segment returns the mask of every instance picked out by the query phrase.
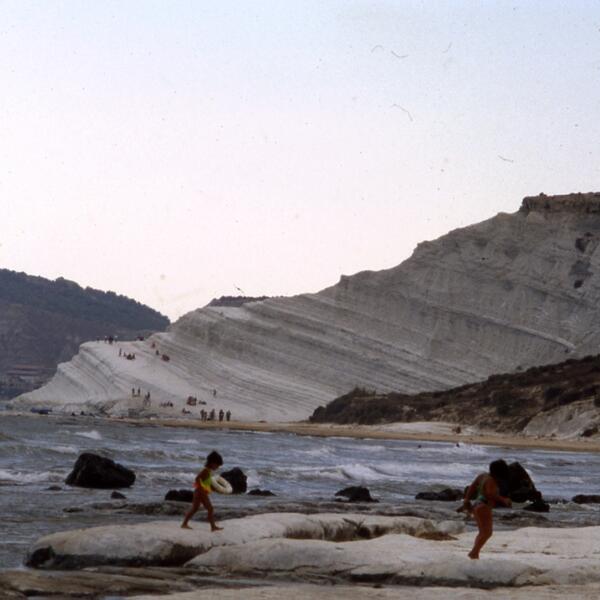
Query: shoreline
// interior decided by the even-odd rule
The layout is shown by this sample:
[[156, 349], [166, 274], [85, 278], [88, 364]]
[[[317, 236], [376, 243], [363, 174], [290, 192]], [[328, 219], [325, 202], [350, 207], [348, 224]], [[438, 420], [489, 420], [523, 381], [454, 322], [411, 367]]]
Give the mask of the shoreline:
[[[501, 447], [572, 452], [586, 452], [595, 453], [600, 452], [600, 441], [571, 440], [546, 438], [531, 438], [523, 436], [488, 433], [447, 433], [415, 431], [392, 431], [381, 428], [391, 424], [377, 426], [324, 424], [317, 424], [306, 422], [281, 422], [277, 423], [232, 421], [228, 423], [194, 421], [181, 419], [158, 418], [150, 420], [124, 418], [117, 421], [138, 425], [146, 425], [169, 427], [180, 427], [192, 429], [225, 430], [270, 433], [284, 433], [316, 437], [344, 437], [356, 439], [393, 440], [402, 441], [459, 443]], [[432, 422], [432, 427], [439, 424]]]
[[[39, 415], [20, 411], [0, 411], [0, 416], [19, 416], [31, 418], [73, 418], [110, 423], [123, 423], [136, 426], [163, 427], [268, 433], [283, 433], [303, 436], [322, 437], [343, 437], [355, 439], [389, 440], [421, 442], [432, 442], [469, 444], [510, 448], [571, 452], [600, 453], [600, 440], [569, 439], [541, 437], [537, 438], [514, 434], [499, 434], [492, 432], [476, 432], [467, 430], [461, 433], [439, 431], [450, 425], [436, 422], [402, 423], [392, 423], [377, 425], [351, 425], [312, 423], [307, 421], [287, 422], [243, 421], [219, 422], [204, 422], [199, 420], [165, 417], [142, 418], [97, 417], [74, 417], [64, 414]], [[427, 431], [423, 429], [429, 426], [435, 431]], [[400, 426], [401, 429], [392, 430], [393, 426]]]

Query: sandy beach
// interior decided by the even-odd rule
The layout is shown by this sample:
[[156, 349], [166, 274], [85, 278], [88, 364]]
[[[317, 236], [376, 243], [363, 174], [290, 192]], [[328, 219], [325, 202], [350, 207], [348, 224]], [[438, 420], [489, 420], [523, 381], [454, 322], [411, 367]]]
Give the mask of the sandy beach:
[[339, 437], [434, 442], [461, 443], [505, 447], [577, 452], [600, 452], [600, 439], [573, 439], [530, 437], [519, 435], [508, 435], [489, 432], [477, 432], [465, 427], [462, 433], [453, 432], [457, 425], [446, 423], [398, 423], [374, 426], [325, 424], [316, 424], [305, 422], [271, 423], [263, 422], [203, 422], [199, 420], [183, 419], [156, 418], [152, 419], [118, 419], [131, 424], [200, 429], [288, 433], [298, 435], [321, 437]]

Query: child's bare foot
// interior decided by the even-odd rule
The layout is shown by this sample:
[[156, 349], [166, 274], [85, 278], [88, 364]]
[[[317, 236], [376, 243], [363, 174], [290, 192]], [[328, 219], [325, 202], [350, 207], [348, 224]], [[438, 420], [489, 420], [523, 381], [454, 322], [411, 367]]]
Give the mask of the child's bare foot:
[[213, 532], [218, 531], [222, 531], [223, 529], [222, 527], [214, 526], [215, 527], [211, 527], [211, 531]]
[[479, 559], [479, 554], [477, 553], [476, 555], [472, 550], [468, 555], [470, 559], [474, 559], [473, 560]]
[[187, 529], [191, 530], [192, 528], [187, 524], [183, 524], [182, 523], [181, 528], [186, 529]]

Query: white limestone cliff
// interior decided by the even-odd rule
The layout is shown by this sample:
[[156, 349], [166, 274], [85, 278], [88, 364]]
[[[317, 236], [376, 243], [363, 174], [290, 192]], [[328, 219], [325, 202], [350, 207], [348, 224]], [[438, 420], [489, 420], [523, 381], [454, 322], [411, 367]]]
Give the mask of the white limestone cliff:
[[[54, 379], [44, 387], [14, 401], [13, 407], [42, 406], [64, 411], [102, 409], [113, 414], [180, 414], [189, 395], [207, 403], [205, 408], [230, 409], [235, 419], [281, 421], [307, 418], [316, 407], [357, 386], [386, 391], [413, 392], [451, 387], [499, 373], [597, 352], [600, 345], [600, 194], [574, 194], [565, 196], [525, 198], [518, 213], [498, 215], [486, 221], [454, 231], [434, 241], [421, 243], [410, 258], [392, 269], [342, 277], [339, 283], [318, 293], [246, 303], [241, 306], [210, 306], [187, 313], [166, 331], [142, 342], [113, 345], [102, 343], [85, 343], [71, 362], [60, 365]], [[143, 408], [143, 398], [131, 398], [131, 387], [151, 394], [151, 405]], [[118, 349], [137, 354], [132, 362], [118, 356]], [[157, 350], [171, 358], [167, 363], [155, 354]], [[172, 401], [173, 408], [159, 406]], [[201, 406], [190, 409], [196, 416]]]

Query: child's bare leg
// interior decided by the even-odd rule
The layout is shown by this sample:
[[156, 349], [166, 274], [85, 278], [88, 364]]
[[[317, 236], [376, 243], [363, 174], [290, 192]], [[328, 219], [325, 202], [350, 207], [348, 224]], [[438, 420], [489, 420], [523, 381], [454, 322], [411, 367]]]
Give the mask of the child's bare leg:
[[485, 504], [480, 504], [475, 507], [472, 513], [477, 523], [479, 529], [479, 533], [475, 539], [473, 547], [468, 556], [472, 559], [478, 559], [480, 551], [485, 544], [491, 537], [493, 533], [493, 517], [491, 508]]
[[203, 504], [207, 511], [207, 519], [211, 526], [211, 531], [218, 531], [224, 529], [217, 526], [214, 517], [214, 509], [208, 495], [205, 495], [205, 498], [203, 498]]
[[199, 509], [201, 503], [201, 499], [199, 495], [197, 490], [195, 490], [193, 498], [192, 505], [190, 509], [186, 514], [182, 523], [181, 527], [185, 529], [192, 529], [188, 524], [189, 521]]

